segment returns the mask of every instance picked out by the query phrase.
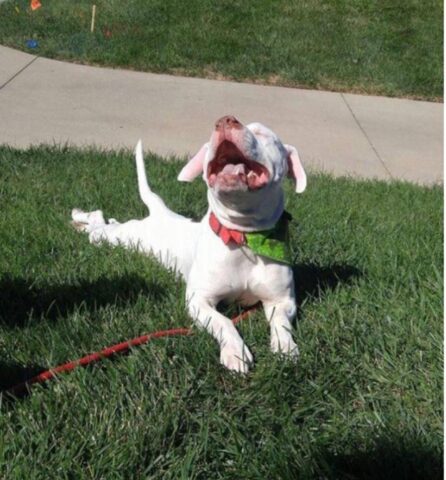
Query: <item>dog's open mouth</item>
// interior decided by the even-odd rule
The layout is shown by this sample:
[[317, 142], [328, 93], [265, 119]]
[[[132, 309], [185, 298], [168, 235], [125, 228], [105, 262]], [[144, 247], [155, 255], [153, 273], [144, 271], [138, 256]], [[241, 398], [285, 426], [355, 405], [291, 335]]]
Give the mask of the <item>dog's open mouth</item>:
[[262, 188], [268, 182], [270, 174], [267, 168], [255, 161], [249, 159], [231, 142], [225, 139], [218, 147], [214, 159], [208, 164], [207, 173], [208, 182], [211, 187], [217, 187], [222, 190], [226, 191], [235, 190], [254, 190]]

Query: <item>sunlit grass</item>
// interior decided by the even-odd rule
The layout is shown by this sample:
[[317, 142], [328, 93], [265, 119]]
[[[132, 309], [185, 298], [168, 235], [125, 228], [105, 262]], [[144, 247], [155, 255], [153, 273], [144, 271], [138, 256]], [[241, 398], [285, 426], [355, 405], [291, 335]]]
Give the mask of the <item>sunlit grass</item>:
[[[29, 396], [15, 401], [3, 398], [0, 405], [0, 478], [43, 478], [270, 479], [309, 478], [442, 478], [442, 188], [425, 188], [409, 184], [354, 180], [311, 174], [305, 194], [296, 197], [287, 183], [287, 208], [294, 217], [291, 231], [299, 312], [295, 336], [302, 354], [297, 364], [275, 357], [269, 350], [268, 328], [260, 311], [239, 327], [256, 360], [253, 370], [245, 377], [232, 375], [218, 364], [218, 347], [208, 334], [196, 332], [194, 336], [157, 340], [126, 355], [62, 376], [45, 387], [37, 385]], [[129, 152], [104, 153], [99, 151], [44, 147], [21, 151], [0, 147], [0, 386], [4, 388], [38, 371], [156, 329], [191, 325], [184, 309], [184, 284], [151, 259], [119, 248], [96, 247], [69, 226], [71, 208], [103, 209], [106, 215], [122, 220], [146, 216], [146, 209], [138, 197], [133, 157]], [[181, 164], [147, 156], [149, 182], [174, 210], [198, 219], [206, 210], [204, 183], [180, 184], [175, 180]]]

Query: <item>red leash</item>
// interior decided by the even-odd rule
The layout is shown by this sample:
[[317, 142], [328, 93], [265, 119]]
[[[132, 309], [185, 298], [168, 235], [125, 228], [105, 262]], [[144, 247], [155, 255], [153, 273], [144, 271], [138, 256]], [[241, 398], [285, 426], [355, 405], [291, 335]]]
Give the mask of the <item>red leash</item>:
[[[98, 352], [87, 355], [79, 359], [69, 362], [48, 370], [44, 371], [33, 377], [6, 390], [6, 393], [17, 396], [28, 391], [33, 384], [43, 383], [54, 378], [59, 374], [71, 371], [81, 366], [83, 367], [93, 363], [112, 356], [119, 353], [127, 352], [130, 348], [142, 345], [154, 339], [163, 337], [174, 336], [183, 336], [192, 334], [192, 328], [174, 328], [174, 329], [158, 331], [141, 336], [129, 341], [126, 341], [106, 348]], [[243, 312], [232, 319], [232, 321], [235, 325], [248, 316], [255, 308], [255, 307]]]

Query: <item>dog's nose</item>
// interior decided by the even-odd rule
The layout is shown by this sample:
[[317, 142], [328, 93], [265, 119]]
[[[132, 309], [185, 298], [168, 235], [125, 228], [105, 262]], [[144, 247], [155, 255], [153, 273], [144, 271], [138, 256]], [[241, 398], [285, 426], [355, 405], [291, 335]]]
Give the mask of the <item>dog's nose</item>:
[[228, 115], [221, 118], [216, 122], [215, 126], [216, 130], [220, 130], [227, 129], [235, 128], [239, 129], [242, 128], [242, 125], [234, 116]]

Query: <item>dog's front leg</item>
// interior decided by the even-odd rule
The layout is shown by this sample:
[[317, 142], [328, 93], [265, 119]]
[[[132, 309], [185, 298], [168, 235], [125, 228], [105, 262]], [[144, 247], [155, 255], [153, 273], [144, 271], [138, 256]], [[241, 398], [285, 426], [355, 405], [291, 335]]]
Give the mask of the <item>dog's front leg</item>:
[[204, 327], [219, 343], [220, 347], [220, 363], [230, 370], [238, 372], [245, 373], [249, 370], [249, 366], [253, 362], [253, 358], [249, 350], [243, 341], [231, 320], [218, 312], [215, 308], [215, 304], [207, 299], [194, 292], [187, 293], [188, 310], [192, 318], [197, 322], [200, 327]]
[[281, 353], [292, 357], [296, 357], [300, 354], [297, 345], [294, 341], [291, 334], [292, 325], [292, 321], [296, 314], [296, 307], [294, 298], [289, 297], [275, 302], [264, 302], [263, 305], [266, 317], [270, 325], [271, 335], [271, 350], [276, 353]]

